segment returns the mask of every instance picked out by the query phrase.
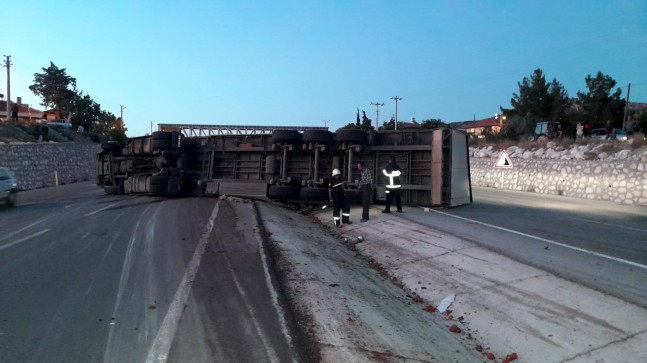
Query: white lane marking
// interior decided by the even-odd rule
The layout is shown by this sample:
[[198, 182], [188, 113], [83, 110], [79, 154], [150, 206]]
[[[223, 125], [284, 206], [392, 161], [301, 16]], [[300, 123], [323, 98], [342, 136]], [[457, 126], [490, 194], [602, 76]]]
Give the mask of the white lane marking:
[[181, 318], [184, 307], [188, 299], [192, 284], [198, 269], [216, 219], [221, 201], [218, 200], [209, 219], [194, 253], [175, 294], [172, 302], [160, 328], [152, 344], [145, 363], [163, 363], [167, 361], [173, 339]]
[[2, 250], [13, 246], [23, 242], [30, 239], [41, 235], [46, 233], [50, 231], [50, 229], [46, 229], [25, 237], [2, 246], [0, 246], [0, 250]]
[[[293, 346], [292, 338], [287, 327], [287, 322], [282, 309], [278, 300], [278, 294], [274, 287], [273, 283], [272, 283], [269, 271], [269, 265], [267, 262], [267, 256], [259, 230], [257, 229], [256, 233], [256, 237], [260, 247], [259, 251], [261, 258], [266, 284], [270, 293], [273, 305], [278, 314], [283, 335], [287, 338], [289, 346]], [[258, 228], [261, 225], [258, 220], [254, 209], [252, 207], [251, 215], [254, 223]], [[295, 363], [296, 360], [292, 359]]]
[[[136, 241], [136, 234], [139, 228], [142, 216], [147, 216], [148, 206], [142, 213], [134, 226], [128, 246], [122, 267], [121, 274], [118, 286], [117, 295], [115, 302], [115, 306], [113, 310], [112, 317], [115, 317], [120, 308], [123, 294], [127, 281], [130, 275], [134, 245]], [[115, 325], [111, 324], [106, 346], [103, 362], [110, 362], [115, 361], [111, 359], [112, 349], [115, 331], [114, 332]], [[112, 242], [110, 246], [112, 246]]]
[[272, 362], [279, 362], [279, 360], [276, 352], [268, 341], [267, 337], [263, 333], [255, 313], [254, 309], [249, 300], [250, 300], [242, 285], [240, 283], [236, 276], [236, 274], [230, 261], [226, 254], [224, 256], [228, 269], [245, 306], [251, 317], [251, 320], [265, 350], [268, 359]]
[[8, 239], [23, 231], [24, 231], [34, 226], [41, 224], [54, 216], [55, 215], [51, 215], [51, 216], [46, 217], [32, 223], [12, 233], [6, 234], [4, 237], [0, 238], [0, 241]]
[[640, 232], [647, 233], [647, 229], [643, 229], [624, 226], [612, 223], [602, 222], [588, 219], [573, 217], [566, 217], [575, 220], [584, 221], [586, 222], [599, 224], [604, 225], [612, 226], [615, 228], [617, 228], [629, 230]]
[[114, 203], [109, 205], [92, 212], [85, 214], [84, 217], [87, 217], [98, 213], [104, 210], [111, 208], [115, 206], [120, 203]]
[[467, 218], [431, 209], [433, 212], [479, 224], [485, 226], [497, 229], [522, 236], [538, 240], [565, 248], [570, 249], [603, 258], [626, 264], [644, 269], [647, 269], [647, 265], [645, 265], [631, 261], [607, 255], [562, 243], [532, 235], [521, 232], [498, 226]]

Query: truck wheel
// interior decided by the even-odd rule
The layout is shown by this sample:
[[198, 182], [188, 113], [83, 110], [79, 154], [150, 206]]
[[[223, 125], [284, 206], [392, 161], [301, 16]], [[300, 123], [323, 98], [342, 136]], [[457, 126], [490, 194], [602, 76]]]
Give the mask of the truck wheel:
[[318, 142], [328, 144], [334, 142], [334, 135], [332, 132], [325, 130], [306, 130], [303, 134], [303, 142], [307, 143], [310, 142]]
[[298, 187], [286, 186], [270, 186], [268, 190], [268, 197], [272, 199], [290, 199], [295, 200], [299, 199], [300, 194]]
[[360, 144], [366, 144], [367, 140], [367, 134], [364, 130], [346, 129], [338, 130], [335, 137], [337, 141], [342, 142], [352, 142]]
[[323, 188], [307, 187], [300, 190], [300, 199], [308, 201], [329, 201], [328, 188]]
[[106, 141], [108, 142], [103, 142], [101, 145], [102, 150], [106, 153], [111, 153], [112, 151], [113, 155], [117, 156], [121, 155], [122, 150], [124, 146], [120, 143], [115, 141]]
[[156, 150], [164, 150], [173, 149], [173, 136], [172, 132], [158, 131], [152, 133], [151, 138], [151, 150], [155, 151]]
[[272, 133], [272, 141], [275, 143], [280, 143], [282, 142], [290, 144], [296, 144], [301, 142], [302, 138], [302, 134], [295, 130], [274, 130]]

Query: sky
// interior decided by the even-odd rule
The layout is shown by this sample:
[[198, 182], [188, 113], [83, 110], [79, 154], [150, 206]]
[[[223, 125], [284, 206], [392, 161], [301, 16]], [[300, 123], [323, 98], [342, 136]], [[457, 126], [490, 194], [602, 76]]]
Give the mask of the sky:
[[[385, 103], [379, 107], [379, 124], [396, 113], [395, 96], [400, 121], [434, 119], [451, 122], [485, 119], [510, 106], [510, 101], [524, 77], [530, 77], [536, 68], [542, 69], [548, 82], [556, 78], [573, 98], [579, 92], [586, 92], [585, 77], [601, 72], [615, 79], [624, 99], [631, 82], [630, 102], [647, 102], [647, 0], [523, 0], [475, 1], [407, 0], [393, 1], [369, 0], [175, 1], [161, 0], [1, 0], [0, 55], [11, 55], [11, 96], [42, 110], [41, 99], [29, 91], [35, 73], [41, 73], [52, 62], [77, 80], [77, 89], [91, 96], [104, 109], [119, 117], [122, 104], [128, 137], [144, 135], [157, 123], [288, 126], [326, 126], [333, 131], [356, 120], [357, 108], [376, 122], [376, 107], [370, 103]], [[0, 69], [0, 93], [7, 94], [6, 68]]]

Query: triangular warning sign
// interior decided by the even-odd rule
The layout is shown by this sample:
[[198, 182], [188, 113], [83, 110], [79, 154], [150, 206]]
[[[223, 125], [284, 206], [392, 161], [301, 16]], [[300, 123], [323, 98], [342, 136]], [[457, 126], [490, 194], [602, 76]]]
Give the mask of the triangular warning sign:
[[494, 166], [496, 168], [513, 168], [513, 165], [506, 151], [504, 149], [500, 154]]

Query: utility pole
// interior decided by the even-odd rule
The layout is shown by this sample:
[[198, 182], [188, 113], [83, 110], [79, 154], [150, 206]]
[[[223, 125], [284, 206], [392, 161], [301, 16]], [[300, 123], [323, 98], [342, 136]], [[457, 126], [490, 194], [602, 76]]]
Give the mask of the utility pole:
[[375, 103], [371, 102], [371, 105], [375, 105], [376, 107], [376, 131], [379, 127], [379, 106], [383, 106], [385, 104], [383, 103]]
[[120, 108], [120, 118], [123, 123], [123, 116], [124, 110], [127, 108], [123, 105], [121, 105]]
[[627, 94], [624, 112], [623, 118], [623, 122], [622, 126], [623, 130], [625, 129], [625, 125], [627, 118], [628, 108], [629, 104], [629, 100], [631, 84], [629, 82], [628, 87]]
[[322, 121], [324, 125], [324, 127], [328, 127], [328, 122], [331, 120], [322, 120]]
[[397, 132], [398, 126], [398, 101], [403, 99], [395, 95], [395, 97], [392, 97], [390, 98], [395, 100], [395, 103], [396, 107], [395, 112], [395, 129]]
[[9, 55], [4, 55], [5, 59], [4, 65], [7, 69], [7, 94], [6, 107], [6, 111], [7, 121], [9, 120], [10, 104], [11, 97], [10, 96], [10, 69], [11, 65], [12, 65], [10, 60], [11, 56]]

